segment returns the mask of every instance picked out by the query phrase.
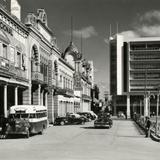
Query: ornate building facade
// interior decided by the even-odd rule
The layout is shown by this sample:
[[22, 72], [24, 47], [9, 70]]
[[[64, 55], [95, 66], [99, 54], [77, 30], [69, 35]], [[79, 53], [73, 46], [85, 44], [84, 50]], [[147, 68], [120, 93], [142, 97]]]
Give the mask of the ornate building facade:
[[[49, 123], [53, 123], [54, 119], [58, 116], [64, 116], [68, 112], [75, 113], [79, 111], [86, 111], [91, 109], [91, 101], [90, 94], [93, 81], [92, 77], [93, 65], [86, 61], [84, 62], [81, 54], [72, 41], [63, 53], [57, 46], [55, 35], [48, 26], [47, 20], [47, 16], [44, 9], [38, 9], [36, 14], [30, 13], [26, 16], [25, 23], [20, 22], [20, 16], [21, 14], [17, 13], [13, 15], [1, 6], [0, 9], [0, 94], [0, 115], [7, 117], [7, 112], [10, 106], [15, 105], [26, 104], [43, 105], [48, 108], [48, 117]], [[15, 15], [18, 14], [18, 19]]]

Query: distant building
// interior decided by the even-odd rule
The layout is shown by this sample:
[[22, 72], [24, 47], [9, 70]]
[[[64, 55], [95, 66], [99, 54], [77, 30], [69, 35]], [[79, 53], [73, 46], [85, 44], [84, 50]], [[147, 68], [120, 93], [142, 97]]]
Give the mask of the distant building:
[[121, 35], [117, 34], [114, 38], [110, 40], [110, 90], [113, 100], [114, 114], [118, 114], [118, 111], [122, 111], [126, 113], [128, 117], [132, 116], [134, 112], [143, 113], [145, 115], [149, 115], [152, 111], [156, 112], [155, 101], [151, 95], [157, 95], [157, 87], [159, 86], [160, 82], [160, 37], [149, 37], [141, 38], [127, 39]]

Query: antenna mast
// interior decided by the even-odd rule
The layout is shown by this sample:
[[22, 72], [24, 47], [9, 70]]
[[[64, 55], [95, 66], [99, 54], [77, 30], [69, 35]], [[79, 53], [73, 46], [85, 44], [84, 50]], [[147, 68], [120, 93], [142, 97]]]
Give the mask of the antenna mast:
[[71, 15], [71, 42], [73, 42], [73, 17]]

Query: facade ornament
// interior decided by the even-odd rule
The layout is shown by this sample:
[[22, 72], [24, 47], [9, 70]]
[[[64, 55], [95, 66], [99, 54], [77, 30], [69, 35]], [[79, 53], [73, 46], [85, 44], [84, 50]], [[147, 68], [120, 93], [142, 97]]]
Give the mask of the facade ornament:
[[46, 13], [44, 9], [38, 9], [37, 11], [38, 17], [37, 15], [38, 20], [39, 20], [47, 26], [48, 26], [47, 21], [47, 17]]

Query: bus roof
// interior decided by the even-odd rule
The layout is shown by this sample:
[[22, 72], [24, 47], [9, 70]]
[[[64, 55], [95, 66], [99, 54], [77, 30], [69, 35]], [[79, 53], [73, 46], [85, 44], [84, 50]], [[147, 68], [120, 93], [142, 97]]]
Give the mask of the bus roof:
[[17, 112], [15, 111], [25, 111], [25, 113], [34, 113], [43, 111], [47, 111], [47, 107], [39, 105], [16, 105], [11, 107], [10, 108], [10, 114], [13, 114]]

